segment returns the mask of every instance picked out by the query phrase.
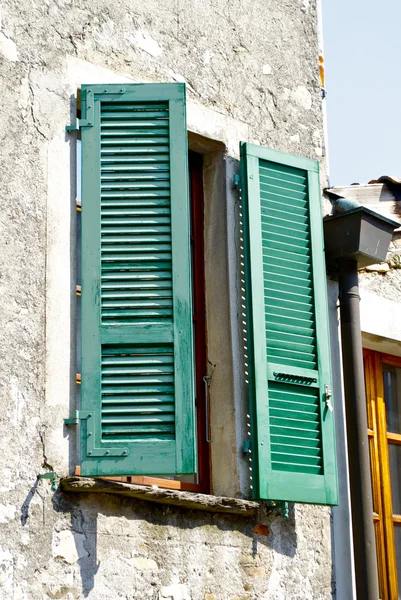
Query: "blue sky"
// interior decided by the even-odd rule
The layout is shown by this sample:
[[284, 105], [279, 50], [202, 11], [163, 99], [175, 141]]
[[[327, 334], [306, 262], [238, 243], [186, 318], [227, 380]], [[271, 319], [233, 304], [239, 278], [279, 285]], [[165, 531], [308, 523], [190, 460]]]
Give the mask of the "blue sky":
[[330, 185], [348, 185], [355, 182], [365, 183], [382, 175], [401, 176], [401, 0], [322, 0], [324, 46], [327, 99]]

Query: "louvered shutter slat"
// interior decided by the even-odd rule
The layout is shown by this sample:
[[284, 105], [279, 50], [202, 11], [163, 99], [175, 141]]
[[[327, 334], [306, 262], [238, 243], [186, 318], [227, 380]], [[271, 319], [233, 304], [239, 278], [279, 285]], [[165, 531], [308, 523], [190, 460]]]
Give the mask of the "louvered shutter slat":
[[120, 86], [82, 86], [82, 110], [88, 124], [82, 129], [82, 237], [83, 241], [82, 328], [81, 473], [88, 475], [182, 474], [195, 472], [194, 394], [192, 348], [192, 311], [190, 269], [188, 186], [185, 113], [185, 87], [181, 84], [130, 85]]
[[255, 497], [266, 499], [334, 504], [337, 500], [336, 465], [332, 413], [326, 408], [325, 397], [326, 385], [331, 387], [325, 284], [318, 172], [317, 162], [242, 143], [241, 158], [246, 259], [246, 282], [250, 395], [253, 457], [252, 462]]

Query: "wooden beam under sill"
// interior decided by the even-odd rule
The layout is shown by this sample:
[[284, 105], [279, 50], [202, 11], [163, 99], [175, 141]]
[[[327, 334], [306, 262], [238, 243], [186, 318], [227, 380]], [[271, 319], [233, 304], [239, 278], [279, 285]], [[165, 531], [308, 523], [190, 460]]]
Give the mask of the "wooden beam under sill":
[[172, 505], [193, 510], [200, 510], [217, 513], [225, 513], [249, 517], [255, 517], [260, 506], [259, 502], [235, 498], [223, 497], [177, 490], [163, 489], [156, 486], [145, 486], [88, 477], [69, 477], [61, 479], [59, 487], [62, 492], [87, 493], [99, 493], [114, 494], [162, 504]]

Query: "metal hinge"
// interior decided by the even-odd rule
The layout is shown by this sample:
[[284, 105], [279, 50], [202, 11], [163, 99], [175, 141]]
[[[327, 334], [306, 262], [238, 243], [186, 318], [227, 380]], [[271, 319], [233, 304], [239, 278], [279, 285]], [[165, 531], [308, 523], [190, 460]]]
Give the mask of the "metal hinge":
[[66, 132], [70, 133], [81, 130], [84, 127], [92, 127], [94, 118], [94, 95], [93, 91], [89, 89], [86, 93], [86, 119], [78, 119], [77, 117], [73, 117], [71, 124], [66, 126]]
[[92, 120], [86, 119], [81, 119], [75, 118], [71, 124], [66, 126], [66, 131], [69, 133], [79, 131], [84, 127], [90, 127], [94, 126]]
[[[114, 86], [113, 84], [111, 88], [109, 88], [105, 87], [103, 90], [97, 91], [97, 93], [104, 94], [114, 94], [112, 95], [118, 94], [122, 94], [126, 92], [126, 88], [124, 87], [120, 87], [117, 91]], [[91, 90], [87, 90], [87, 94], [91, 93]]]
[[273, 503], [281, 513], [283, 518], [286, 519], [290, 518], [289, 517], [289, 509], [288, 502], [284, 501], [276, 501]]
[[79, 424], [80, 416], [80, 411], [76, 410], [74, 412], [74, 417], [66, 418], [64, 420], [64, 424], [67, 426], [77, 425]]
[[238, 174], [234, 174], [233, 179], [233, 186], [235, 189], [239, 189], [240, 187], [240, 175]]
[[251, 452], [251, 441], [248, 439], [246, 439], [245, 441], [244, 439], [242, 451], [245, 456]]
[[45, 473], [37, 475], [38, 479], [46, 479], [50, 480], [51, 486], [51, 490], [54, 492], [58, 491], [57, 490], [57, 476], [55, 472], [47, 472]]
[[64, 419], [64, 424], [67, 426], [77, 426], [81, 420], [86, 420], [86, 447], [87, 455], [93, 458], [96, 457], [106, 457], [110, 458], [115, 457], [124, 457], [129, 455], [129, 447], [112, 447], [108, 446], [100, 447], [96, 447], [94, 427], [94, 415], [92, 412], [75, 410], [74, 413], [74, 417]]

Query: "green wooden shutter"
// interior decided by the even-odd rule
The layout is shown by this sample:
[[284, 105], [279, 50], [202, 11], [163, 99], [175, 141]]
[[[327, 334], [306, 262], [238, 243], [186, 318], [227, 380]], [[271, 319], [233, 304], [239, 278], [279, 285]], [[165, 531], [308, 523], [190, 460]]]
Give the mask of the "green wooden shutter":
[[181, 84], [125, 84], [121, 85], [83, 85], [82, 90], [82, 332], [81, 437], [81, 475], [183, 474], [196, 472], [194, 414], [194, 393], [187, 153], [187, 139], [185, 109], [185, 86]]
[[251, 411], [253, 484], [255, 497], [264, 499], [329, 504], [337, 504], [337, 478], [333, 416], [331, 400], [325, 393], [331, 390], [331, 377], [325, 266], [323, 246], [319, 168], [317, 161], [286, 154], [243, 142], [241, 146], [242, 189], [246, 254], [246, 280], [250, 406]]

